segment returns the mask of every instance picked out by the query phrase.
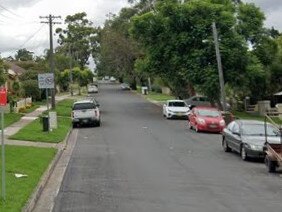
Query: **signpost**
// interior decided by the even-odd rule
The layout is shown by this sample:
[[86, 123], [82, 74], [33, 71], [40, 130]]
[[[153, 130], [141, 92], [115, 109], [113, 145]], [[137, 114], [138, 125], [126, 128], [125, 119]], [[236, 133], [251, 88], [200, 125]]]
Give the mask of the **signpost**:
[[46, 89], [46, 100], [47, 104], [48, 118], [48, 131], [50, 131], [50, 123], [49, 118], [50, 120], [49, 113], [49, 108], [48, 93], [48, 89], [53, 89], [55, 87], [54, 78], [54, 74], [52, 73], [46, 73], [42, 74], [38, 74], [38, 85], [40, 89]]
[[5, 87], [1, 87], [0, 90], [0, 98], [1, 116], [1, 137], [2, 155], [2, 197], [4, 201], [6, 198], [6, 189], [5, 172], [5, 151], [4, 134], [4, 106], [6, 106], [7, 102], [7, 91]]

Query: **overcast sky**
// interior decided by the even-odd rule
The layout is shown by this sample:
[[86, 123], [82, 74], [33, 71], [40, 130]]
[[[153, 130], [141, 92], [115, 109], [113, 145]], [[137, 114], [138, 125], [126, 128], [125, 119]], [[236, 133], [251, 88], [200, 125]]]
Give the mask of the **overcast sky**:
[[[56, 15], [61, 15], [63, 19], [67, 15], [73, 14], [84, 11], [88, 14], [88, 18], [91, 19], [96, 26], [101, 25], [106, 18], [106, 15], [110, 13], [116, 13], [123, 7], [127, 5], [127, 0], [0, 0], [0, 51], [3, 58], [10, 55], [14, 56], [16, 50], [22, 48], [26, 48], [38, 55], [43, 55], [43, 50], [49, 47], [48, 26], [47, 24], [40, 24], [39, 16], [45, 16], [49, 14]], [[243, 0], [249, 2], [254, 2], [262, 8], [265, 12], [267, 17], [266, 24], [269, 27], [273, 26], [281, 31], [282, 31], [282, 8], [282, 0]], [[54, 41], [56, 44], [56, 37]]]

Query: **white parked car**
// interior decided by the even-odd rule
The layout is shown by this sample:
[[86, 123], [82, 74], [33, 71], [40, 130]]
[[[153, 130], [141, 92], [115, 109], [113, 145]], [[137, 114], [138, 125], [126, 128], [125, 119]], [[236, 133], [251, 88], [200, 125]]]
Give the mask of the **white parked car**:
[[168, 100], [163, 106], [163, 114], [167, 119], [174, 118], [187, 118], [189, 114], [190, 110], [187, 104], [182, 100]]
[[90, 94], [91, 93], [98, 93], [98, 87], [95, 85], [88, 85], [88, 90], [86, 91]]
[[77, 127], [79, 125], [88, 124], [92, 124], [98, 126], [100, 126], [101, 122], [100, 117], [100, 111], [98, 106], [90, 99], [86, 100], [78, 101], [73, 104], [72, 111], [72, 121], [73, 127]]

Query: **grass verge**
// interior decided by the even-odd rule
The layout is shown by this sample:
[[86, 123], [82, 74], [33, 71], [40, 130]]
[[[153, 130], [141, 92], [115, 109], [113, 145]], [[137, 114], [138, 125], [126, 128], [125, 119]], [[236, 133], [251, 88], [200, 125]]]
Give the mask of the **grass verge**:
[[66, 99], [57, 103], [55, 112], [56, 111], [57, 112], [58, 120], [58, 128], [50, 132], [43, 132], [43, 129], [41, 119], [37, 119], [18, 131], [15, 135], [10, 136], [9, 138], [15, 140], [22, 140], [38, 142], [57, 143], [62, 142], [70, 129], [71, 125], [71, 120], [70, 116], [71, 112], [71, 107], [73, 103], [76, 100], [70, 99]]
[[[145, 98], [150, 100], [157, 101], [161, 101], [161, 102], [169, 100], [176, 99], [174, 96], [166, 94], [159, 93], [151, 91], [147, 94], [149, 95], [144, 95]], [[136, 93], [137, 92], [141, 94], [141, 87], [139, 86], [138, 85]]]
[[[43, 148], [27, 147], [11, 146], [7, 145], [6, 148], [6, 202], [0, 201], [0, 211], [11, 212], [21, 211], [24, 206], [28, 200], [33, 191], [37, 185], [42, 175], [45, 171], [55, 155], [57, 150], [52, 148]], [[25, 174], [29, 176], [20, 178], [15, 177], [14, 173]], [[0, 180], [0, 185], [2, 183]]]
[[[250, 114], [246, 112], [239, 112], [235, 111], [234, 113], [233, 111], [234, 116], [240, 119], [248, 119], [255, 120], [264, 121], [264, 117], [256, 114]], [[277, 124], [282, 125], [282, 120], [280, 118], [276, 117], [275, 117], [273, 118], [272, 118]]]
[[18, 140], [32, 141], [37, 142], [58, 143], [63, 141], [67, 134], [71, 126], [71, 119], [68, 117], [58, 117], [58, 128], [50, 132], [43, 132], [43, 128], [40, 119], [37, 119], [18, 131], [17, 133], [9, 137], [9, 139]]
[[5, 113], [4, 116], [4, 127], [6, 127], [20, 120], [23, 115], [18, 113]]

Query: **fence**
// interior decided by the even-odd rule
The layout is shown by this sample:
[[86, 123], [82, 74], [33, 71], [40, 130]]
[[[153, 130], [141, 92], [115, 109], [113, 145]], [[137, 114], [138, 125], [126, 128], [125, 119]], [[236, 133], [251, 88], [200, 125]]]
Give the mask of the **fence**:
[[14, 111], [17, 112], [19, 112], [20, 108], [24, 108], [28, 105], [31, 105], [32, 103], [32, 98], [30, 97], [31, 98], [27, 98], [17, 101], [14, 107]]

